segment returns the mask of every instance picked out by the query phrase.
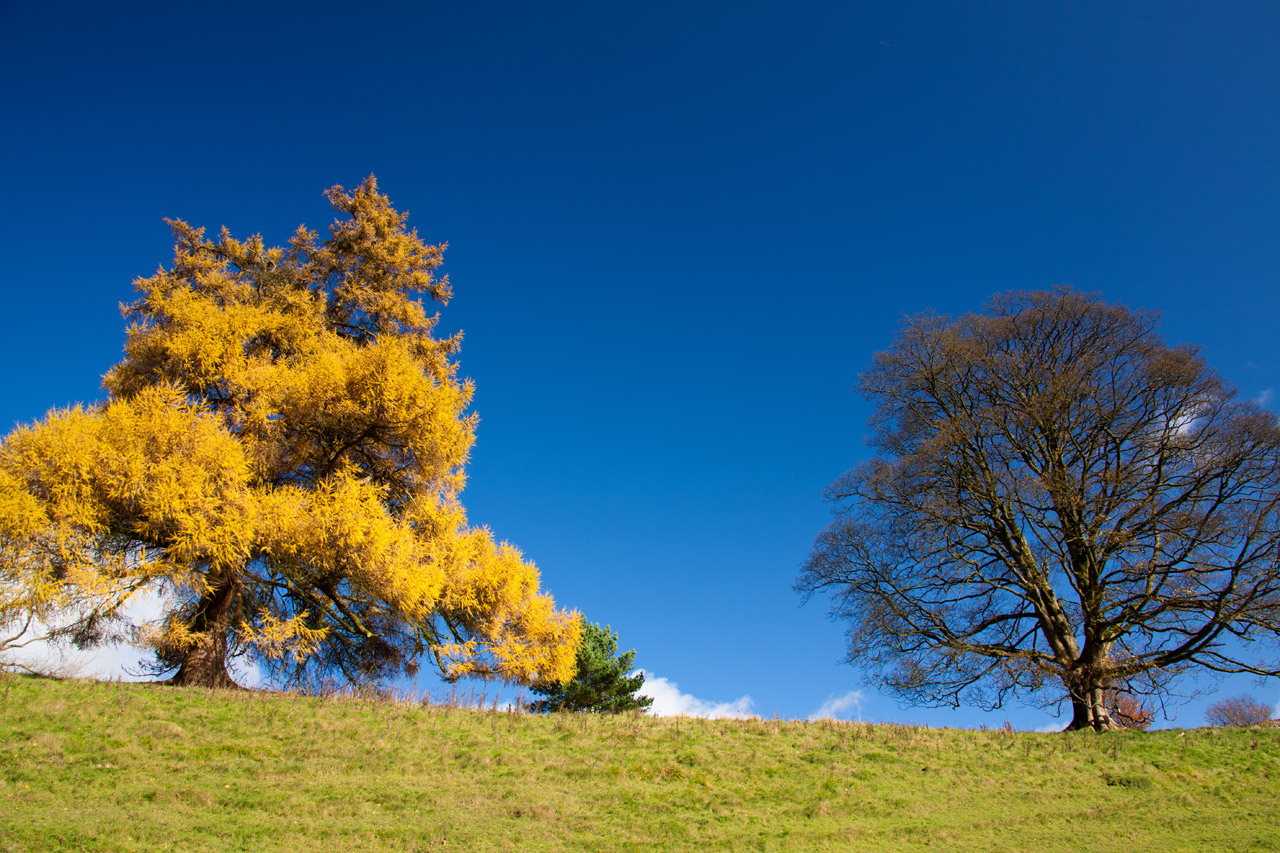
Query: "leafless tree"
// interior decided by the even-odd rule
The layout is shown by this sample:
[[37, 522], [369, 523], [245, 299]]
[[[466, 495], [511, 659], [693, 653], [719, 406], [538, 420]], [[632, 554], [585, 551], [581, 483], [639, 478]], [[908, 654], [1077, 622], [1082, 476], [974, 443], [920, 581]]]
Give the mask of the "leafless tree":
[[828, 487], [836, 518], [818, 538], [796, 586], [804, 595], [830, 594], [833, 616], [850, 622], [847, 659], [897, 695], [916, 703], [997, 707], [1011, 697], [1072, 703], [1071, 729], [1115, 727], [1105, 701], [1109, 690], [1164, 697], [1170, 680], [1192, 669], [1280, 676], [1274, 643], [1280, 623], [1280, 429], [1274, 416], [1236, 395], [1190, 346], [1167, 348], [1156, 333], [1157, 317], [1061, 287], [996, 296], [984, 313], [951, 318], [929, 314], [913, 317], [861, 378], [861, 390], [876, 406], [869, 442], [877, 453]]
[[1205, 713], [1205, 719], [1211, 726], [1249, 726], [1263, 724], [1270, 720], [1273, 711], [1270, 707], [1251, 696], [1245, 695], [1221, 700], [1209, 706]]

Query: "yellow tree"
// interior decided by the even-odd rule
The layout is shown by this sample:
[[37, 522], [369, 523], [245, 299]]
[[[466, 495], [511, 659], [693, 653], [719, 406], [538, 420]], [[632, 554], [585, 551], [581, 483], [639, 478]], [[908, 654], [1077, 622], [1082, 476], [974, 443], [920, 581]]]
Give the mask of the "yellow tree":
[[215, 241], [182, 221], [169, 221], [177, 240], [173, 264], [135, 283], [141, 297], [124, 311], [130, 323], [124, 359], [104, 377], [109, 400], [95, 407], [59, 411], [8, 436], [0, 450], [0, 534], [8, 615], [74, 605], [77, 640], [92, 643], [138, 590], [155, 589], [174, 605], [159, 623], [135, 628], [156, 651], [157, 669], [179, 684], [229, 685], [228, 658], [246, 654], [285, 682], [306, 684], [335, 675], [362, 682], [412, 670], [426, 653], [448, 679], [474, 674], [522, 683], [570, 678], [581, 631], [577, 614], [560, 611], [539, 588], [538, 571], [516, 548], [469, 524], [458, 498], [477, 420], [467, 410], [473, 388], [457, 374], [458, 336], [439, 338], [419, 295], [445, 305], [451, 295], [447, 277], [436, 277], [443, 247], [425, 244], [369, 177], [351, 192], [335, 186], [326, 194], [339, 215], [325, 240], [303, 226], [284, 247], [267, 248], [259, 236], [238, 242], [224, 228]]

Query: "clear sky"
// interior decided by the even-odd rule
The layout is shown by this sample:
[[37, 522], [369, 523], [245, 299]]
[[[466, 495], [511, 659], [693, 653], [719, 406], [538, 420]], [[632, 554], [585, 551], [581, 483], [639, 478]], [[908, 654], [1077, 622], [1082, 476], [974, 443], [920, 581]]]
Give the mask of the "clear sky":
[[[901, 708], [842, 664], [843, 632], [817, 600], [802, 608], [790, 585], [829, 512], [822, 487], [861, 459], [868, 404], [849, 390], [906, 313], [975, 311], [995, 291], [1066, 284], [1162, 313], [1166, 340], [1193, 343], [1245, 395], [1271, 403], [1280, 384], [1276, 320], [1280, 294], [1280, 3], [1256, 2], [807, 2], [117, 3], [0, 0], [0, 154], [8, 200], [0, 209], [5, 320], [0, 342], [0, 428], [37, 419], [50, 407], [101, 398], [100, 375], [119, 358], [131, 282], [171, 259], [165, 215], [279, 244], [302, 222], [321, 229], [332, 219], [321, 191], [371, 174], [427, 241], [449, 243], [445, 264], [456, 292], [441, 325], [466, 332], [461, 371], [475, 380], [481, 423], [464, 501], [470, 514], [534, 558], [557, 601], [617, 630], [641, 667], [699, 701], [801, 718], [858, 689], [843, 714], [942, 725], [1047, 725], [1049, 713], [1017, 706], [989, 714]], [[1243, 679], [1218, 688], [1276, 702], [1280, 689]], [[1177, 723], [1200, 724], [1202, 701], [1185, 706]]]

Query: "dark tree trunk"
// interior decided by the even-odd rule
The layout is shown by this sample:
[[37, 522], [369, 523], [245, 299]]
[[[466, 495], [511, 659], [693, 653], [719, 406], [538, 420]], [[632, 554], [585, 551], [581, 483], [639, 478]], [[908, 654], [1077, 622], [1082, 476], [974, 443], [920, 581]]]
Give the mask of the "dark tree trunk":
[[1087, 673], [1080, 673], [1075, 680], [1067, 682], [1072, 702], [1072, 720], [1065, 730], [1074, 731], [1090, 729], [1096, 731], [1116, 730], [1122, 728], [1112, 717], [1104, 702], [1105, 688], [1095, 679], [1088, 678]]
[[233, 613], [237, 609], [239, 588], [234, 579], [224, 576], [200, 599], [190, 630], [199, 638], [198, 644], [187, 652], [177, 672], [168, 683], [178, 686], [190, 686], [211, 688], [240, 689], [227, 672], [228, 631]]

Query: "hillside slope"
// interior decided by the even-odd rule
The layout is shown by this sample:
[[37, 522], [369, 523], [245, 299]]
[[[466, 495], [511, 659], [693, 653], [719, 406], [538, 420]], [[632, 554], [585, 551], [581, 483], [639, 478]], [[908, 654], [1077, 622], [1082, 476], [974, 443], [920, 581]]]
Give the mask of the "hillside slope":
[[894, 725], [528, 715], [352, 698], [324, 698], [0, 675], [0, 849], [8, 851], [393, 850], [1016, 850], [1280, 850], [1280, 831], [1274, 824], [1280, 784], [1280, 731], [1270, 729], [1054, 734], [943, 730]]

